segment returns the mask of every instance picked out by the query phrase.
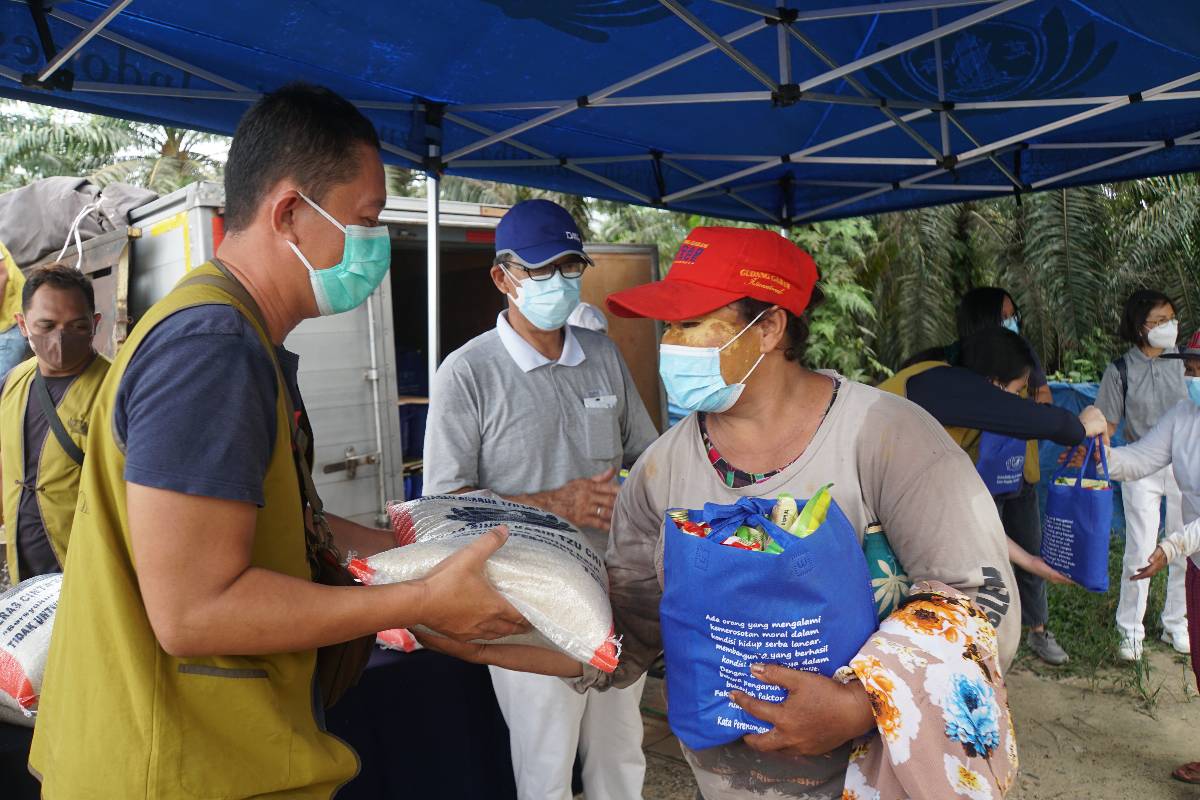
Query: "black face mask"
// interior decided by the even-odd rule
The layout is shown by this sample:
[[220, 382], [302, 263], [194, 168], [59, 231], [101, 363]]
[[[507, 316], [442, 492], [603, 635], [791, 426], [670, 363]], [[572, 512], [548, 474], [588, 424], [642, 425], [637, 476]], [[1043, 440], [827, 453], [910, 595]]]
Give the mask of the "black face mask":
[[53, 370], [61, 372], [68, 372], [83, 365], [92, 356], [92, 333], [59, 330], [46, 334], [29, 334], [30, 345], [40, 360]]

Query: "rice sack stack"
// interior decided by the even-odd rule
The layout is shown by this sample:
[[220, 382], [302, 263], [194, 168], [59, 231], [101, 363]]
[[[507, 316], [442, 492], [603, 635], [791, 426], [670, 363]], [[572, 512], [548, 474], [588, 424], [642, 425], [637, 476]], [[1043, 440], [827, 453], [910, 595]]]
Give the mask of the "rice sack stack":
[[49, 574], [30, 578], [0, 595], [0, 721], [32, 726], [41, 688], [62, 581], [62, 574]]
[[485, 642], [531, 644], [565, 652], [575, 659], [611, 673], [616, 668], [619, 651], [613, 633], [612, 611], [609, 603], [607, 576], [602, 558], [588, 544], [583, 534], [565, 519], [543, 510], [486, 496], [444, 495], [389, 505], [389, 515], [399, 547], [350, 563], [350, 570], [365, 584], [394, 583], [423, 578], [441, 562], [497, 525], [507, 525], [510, 539], [487, 561], [486, 574], [490, 582], [534, 627], [534, 633]]
[[776, 500], [743, 497], [734, 505], [708, 504], [701, 510], [668, 510], [664, 524], [664, 584], [660, 614], [667, 669], [668, 714], [671, 729], [689, 749], [698, 750], [728, 743], [748, 734], [766, 732], [771, 728], [730, 701], [729, 692], [736, 689], [768, 702], [783, 702], [787, 690], [759, 682], [749, 671], [753, 663], [771, 663], [830, 676], [853, 658], [878, 625], [867, 564], [854, 529], [825, 486], [803, 505], [787, 494]]

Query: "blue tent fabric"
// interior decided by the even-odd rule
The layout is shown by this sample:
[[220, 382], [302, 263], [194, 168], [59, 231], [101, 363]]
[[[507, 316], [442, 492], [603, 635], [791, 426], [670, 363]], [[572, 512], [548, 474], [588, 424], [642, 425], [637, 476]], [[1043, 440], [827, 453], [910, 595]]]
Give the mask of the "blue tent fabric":
[[[731, 218], [787, 224], [1078, 184], [1200, 169], [1200, 22], [1194, 0], [907, 0], [856, 1], [886, 13], [831, 12], [838, 2], [795, 1], [776, 20], [711, 0], [461, 0], [407, 4], [368, 0], [350, 6], [330, 0], [181, 3], [171, 0], [135, 0], [73, 55], [43, 89], [34, 84], [46, 60], [30, 3], [0, 0], [0, 96], [230, 134], [250, 100], [295, 78], [327, 85], [353, 100], [374, 120], [396, 164]], [[55, 48], [65, 48], [109, 3], [75, 0], [54, 4], [46, 21]], [[830, 79], [830, 64], [843, 65], [887, 51], [892, 55]], [[719, 34], [746, 66], [715, 48], [696, 26]], [[904, 44], [936, 27], [954, 27], [934, 43]], [[467, 152], [486, 137], [516, 126], [529, 129]], [[429, 142], [440, 142], [442, 162], [425, 162]], [[665, 62], [706, 47], [672, 67], [641, 75]], [[781, 68], [781, 39], [787, 42], [788, 75]]]

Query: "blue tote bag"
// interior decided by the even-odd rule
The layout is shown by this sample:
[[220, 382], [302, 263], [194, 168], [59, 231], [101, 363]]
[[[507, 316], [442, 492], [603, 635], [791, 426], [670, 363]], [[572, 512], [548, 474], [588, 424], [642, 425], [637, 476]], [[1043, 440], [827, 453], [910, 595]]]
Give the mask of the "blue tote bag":
[[[847, 664], [877, 627], [875, 606], [866, 562], [853, 527], [835, 501], [831, 503], [824, 523], [806, 538], [796, 538], [769, 521], [773, 500], [743, 497], [734, 505], [707, 504], [702, 511], [688, 510], [689, 521], [710, 523], [713, 532], [706, 538], [685, 534], [667, 515], [664, 537], [664, 588], [659, 610], [667, 668], [668, 717], [671, 729], [687, 748], [698, 750], [728, 743], [751, 733], [766, 733], [771, 727], [742, 710], [727, 697], [733, 688], [769, 702], [783, 702], [787, 690], [758, 682], [750, 673], [751, 664], [772, 662], [791, 668], [816, 671], [828, 676]], [[742, 524], [762, 526], [784, 550], [779, 554], [746, 551], [720, 544]]]
[[979, 441], [979, 454], [976, 464], [976, 468], [992, 496], [1002, 497], [1016, 494], [1022, 489], [1027, 441], [990, 432], [983, 431]]
[[1113, 494], [1103, 445], [1099, 444], [1103, 468], [1103, 480], [1109, 485], [1103, 489], [1085, 489], [1083, 482], [1098, 441], [1094, 439], [1089, 443], [1084, 464], [1073, 484], [1061, 486], [1057, 481], [1069, 470], [1069, 461], [1059, 468], [1048, 488], [1041, 549], [1041, 556], [1047, 564], [1071, 578], [1089, 591], [1106, 592], [1109, 586], [1108, 553], [1113, 513]]

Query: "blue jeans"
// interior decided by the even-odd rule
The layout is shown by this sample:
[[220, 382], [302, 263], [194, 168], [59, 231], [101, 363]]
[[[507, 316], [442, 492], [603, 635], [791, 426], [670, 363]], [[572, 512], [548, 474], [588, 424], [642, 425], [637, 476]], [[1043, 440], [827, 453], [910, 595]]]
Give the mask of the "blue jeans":
[[19, 327], [15, 323], [11, 328], [0, 333], [0, 381], [4, 380], [10, 370], [26, 358], [27, 346], [26, 340], [21, 334]]

